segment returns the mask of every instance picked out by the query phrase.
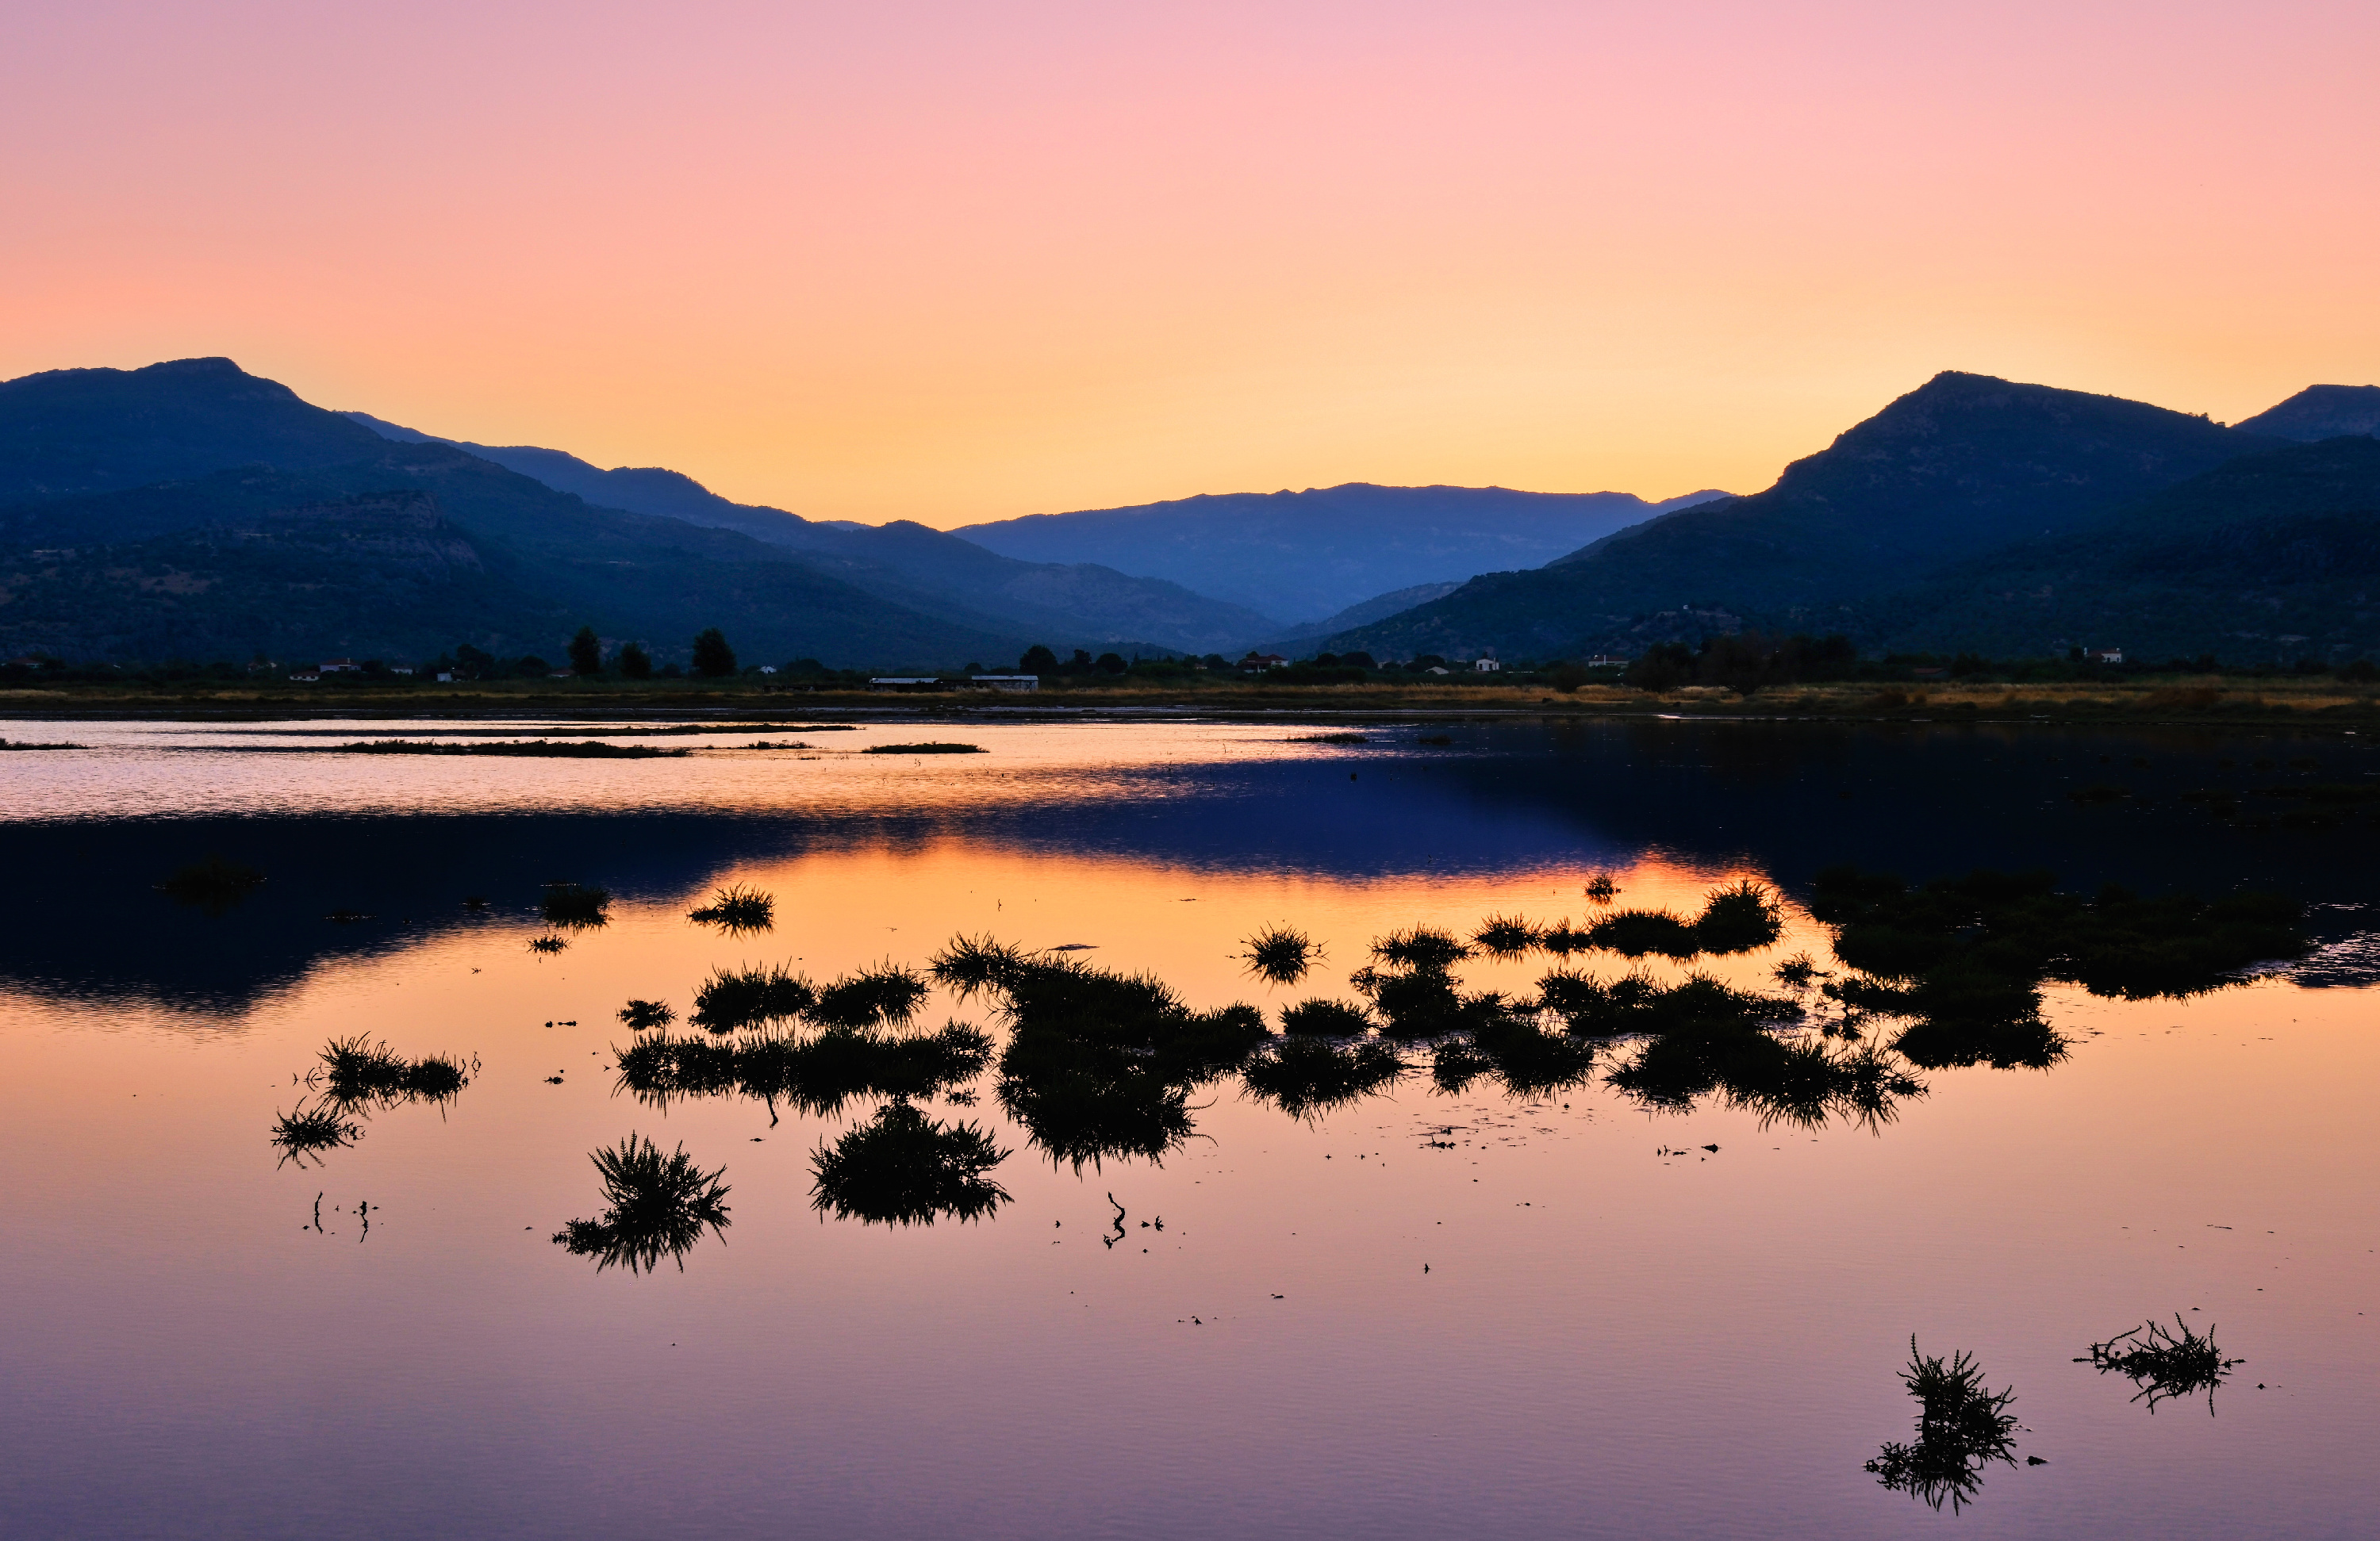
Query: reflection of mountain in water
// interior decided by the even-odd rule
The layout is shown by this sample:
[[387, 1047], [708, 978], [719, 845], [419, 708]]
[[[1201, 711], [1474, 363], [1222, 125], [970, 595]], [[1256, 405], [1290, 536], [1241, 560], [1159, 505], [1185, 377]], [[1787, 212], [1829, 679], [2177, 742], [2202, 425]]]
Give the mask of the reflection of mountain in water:
[[[593, 810], [531, 816], [202, 818], [0, 825], [0, 863], [40, 878], [0, 895], [0, 978], [51, 993], [237, 1005], [292, 979], [320, 958], [377, 953], [471, 920], [460, 898], [480, 892], [525, 916], [549, 879], [600, 884], [625, 899], [679, 899], [732, 865], [832, 849], [965, 837], [1024, 850], [1135, 859], [1196, 868], [1363, 877], [1618, 865], [1646, 852], [1686, 863], [1754, 866], [1796, 894], [1820, 868], [1845, 862], [1920, 879], [1981, 867], [2047, 867], [2078, 890], [2114, 880], [2147, 893], [2179, 887], [2214, 894], [2244, 884], [2338, 903], [2380, 898], [2366, 823], [2317, 831], [2221, 822], [2183, 794], [2209, 787], [2360, 779], [2372, 749], [2214, 733], [1633, 721], [1454, 726], [1450, 747], [1419, 746], [1419, 730], [1376, 730], [1365, 750], [1314, 758], [1101, 770], [1096, 796], [1057, 776], [1045, 797], [876, 807], [821, 814]], [[153, 887], [170, 873], [219, 855], [268, 875], [247, 901], [221, 916], [174, 904]], [[2105, 783], [2123, 788], [2119, 801], [2076, 801], [2071, 793]], [[372, 917], [341, 925], [322, 918], [342, 912]]]

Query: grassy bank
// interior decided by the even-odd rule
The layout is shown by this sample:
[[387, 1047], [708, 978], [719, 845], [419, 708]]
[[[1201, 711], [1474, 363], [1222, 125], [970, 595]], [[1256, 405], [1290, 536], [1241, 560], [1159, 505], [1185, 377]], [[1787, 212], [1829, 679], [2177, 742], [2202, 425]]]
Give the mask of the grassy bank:
[[1188, 682], [1053, 679], [1030, 697], [968, 691], [912, 695], [792, 687], [748, 678], [724, 681], [518, 680], [445, 685], [334, 684], [75, 684], [0, 689], [0, 715], [22, 718], [562, 715], [698, 714], [735, 721], [862, 713], [907, 719], [1158, 711], [1225, 718], [1277, 714], [1343, 717], [1503, 715], [1607, 717], [1671, 715], [1721, 719], [1785, 717], [1877, 721], [2099, 721], [2262, 723], [2281, 721], [2352, 723], [2380, 719], [2380, 691], [2325, 676], [2191, 675], [2063, 684], [1944, 683], [1880, 686], [1871, 682], [1794, 686], [1742, 696], [1719, 686], [1696, 686], [1658, 693], [1596, 684], [1565, 693], [1529, 684], [1375, 682], [1288, 686], [1231, 676]]

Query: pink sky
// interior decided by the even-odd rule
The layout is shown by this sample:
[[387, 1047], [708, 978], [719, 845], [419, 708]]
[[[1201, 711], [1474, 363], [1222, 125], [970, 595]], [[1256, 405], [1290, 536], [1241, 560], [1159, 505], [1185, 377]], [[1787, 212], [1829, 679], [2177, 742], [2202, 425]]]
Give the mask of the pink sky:
[[0, 374], [223, 353], [328, 406], [358, 407], [437, 433], [685, 470], [726, 493], [817, 516], [965, 521], [1219, 491], [1375, 480], [1673, 493], [1709, 484], [1747, 490], [1942, 368], [2120, 394], [2235, 420], [2311, 382], [2380, 380], [2380, 6], [2359, 4], [1692, 5], [785, 5], [125, 3], [18, 0], [0, 68]]

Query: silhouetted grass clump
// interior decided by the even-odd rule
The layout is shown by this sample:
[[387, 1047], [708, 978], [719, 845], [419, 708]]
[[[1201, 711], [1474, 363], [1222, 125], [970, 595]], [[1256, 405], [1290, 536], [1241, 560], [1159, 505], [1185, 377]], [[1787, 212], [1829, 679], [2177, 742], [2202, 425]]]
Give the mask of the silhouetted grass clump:
[[557, 881], [544, 884], [541, 896], [541, 916], [548, 925], [576, 928], [599, 928], [608, 924], [608, 909], [612, 897], [610, 892], [599, 886]]
[[1524, 919], [1518, 917], [1497, 916], [1488, 918], [1475, 935], [1474, 941], [1481, 951], [1493, 957], [1507, 958], [1522, 956], [1540, 945], [1543, 937], [1539, 929]]
[[1897, 878], [1840, 867], [1817, 874], [1812, 913], [1838, 928], [1835, 952], [1857, 974], [1825, 991], [1855, 1010], [1912, 1020], [1895, 1047], [1920, 1064], [2049, 1064], [2065, 1055], [2066, 1044], [2039, 1016], [2041, 985], [2053, 978], [2079, 983], [2095, 995], [2129, 999], [2186, 996], [2232, 984], [2252, 962], [2302, 955], [2309, 945], [2299, 927], [2301, 906], [2277, 895], [2243, 893], [2211, 902], [2186, 895], [2144, 898], [2111, 885], [2092, 897], [2058, 891], [2049, 873], [1979, 871], [1912, 889]]
[[872, 755], [886, 755], [900, 754], [921, 755], [973, 754], [988, 752], [980, 746], [963, 743], [929, 742], [925, 743], [876, 745], [866, 747], [862, 752]]
[[1447, 932], [1433, 928], [1416, 927], [1376, 940], [1372, 947], [1372, 955], [1381, 963], [1405, 969], [1443, 970], [1473, 954], [1470, 947]]
[[1267, 927], [1244, 940], [1241, 956], [1247, 964], [1247, 971], [1276, 985], [1293, 985], [1302, 980], [1321, 954], [1320, 950], [1305, 933], [1286, 926]]
[[773, 1110], [780, 1100], [817, 1114], [838, 1112], [853, 1098], [864, 1097], [926, 1098], [974, 1080], [990, 1062], [991, 1041], [987, 1034], [954, 1022], [937, 1033], [899, 1037], [847, 1027], [831, 1027], [809, 1037], [759, 1034], [731, 1040], [656, 1035], [615, 1051], [622, 1086], [651, 1105], [664, 1108], [677, 1098], [741, 1094], [761, 1098]]
[[1755, 880], [1746, 879], [1708, 894], [1704, 911], [1693, 927], [1701, 952], [1721, 954], [1755, 951], [1775, 942], [1782, 933], [1782, 910], [1772, 889]]
[[856, 1028], [878, 1025], [904, 1026], [912, 1022], [929, 991], [929, 986], [917, 973], [889, 962], [846, 977], [820, 991], [808, 1014], [821, 1024]]
[[276, 1166], [296, 1159], [302, 1167], [310, 1160], [320, 1167], [323, 1151], [353, 1146], [362, 1135], [362, 1125], [353, 1119], [346, 1106], [328, 1098], [310, 1102], [302, 1098], [292, 1111], [277, 1115], [270, 1142], [283, 1153]]
[[631, 999], [618, 1013], [618, 1019], [632, 1029], [639, 1031], [666, 1026], [675, 1020], [674, 1009], [662, 1002]]
[[1366, 1036], [1373, 1025], [1368, 1015], [1360, 1008], [1335, 1000], [1308, 1000], [1283, 1009], [1281, 1020], [1281, 1029], [1285, 1035], [1327, 1037], [1351, 1037]]
[[792, 1021], [812, 1008], [819, 997], [808, 979], [781, 964], [735, 971], [716, 970], [698, 988], [692, 1024], [718, 1034]]
[[1919, 1406], [1914, 1441], [1888, 1443], [1865, 1467], [1885, 1487], [1909, 1493], [1938, 1511], [1947, 1503], [1955, 1513], [1979, 1491], [1984, 1469], [1994, 1461], [2014, 1467], [2014, 1435], [2022, 1430], [2009, 1408], [2014, 1401], [2013, 1390], [1989, 1391], [1973, 1356], [1961, 1350], [1949, 1361], [1920, 1355], [1912, 1336], [1912, 1361], [1900, 1378]]
[[1051, 1159], [1079, 1168], [1130, 1155], [1157, 1159], [1184, 1142], [1189, 1134], [1188, 1090], [1235, 1069], [1270, 1037], [1260, 1013], [1245, 1004], [1205, 1013], [1191, 1012], [1163, 982], [1148, 976], [1126, 977], [1070, 960], [1032, 959], [992, 941], [960, 938], [935, 961], [936, 976], [954, 989], [986, 994], [1000, 1002], [1012, 1032], [998, 1062], [1000, 1100]]
[[544, 954], [559, 953], [569, 946], [568, 939], [557, 934], [547, 934], [531, 939], [528, 945], [530, 951]]
[[2101, 1373], [2116, 1372], [2129, 1377], [2139, 1389], [2131, 1401], [2144, 1401], [2153, 1414], [2159, 1402], [2206, 1392], [2210, 1415], [2214, 1414], [2214, 1392], [2234, 1366], [2245, 1361], [2223, 1357], [2214, 1341], [2212, 1326], [2204, 1335], [2193, 1332], [2177, 1313], [2177, 1331], [2170, 1333], [2154, 1320], [2091, 1347], [2088, 1355], [2073, 1362], [2090, 1364]]
[[822, 1146], [813, 1154], [814, 1208], [844, 1218], [890, 1225], [929, 1225], [944, 1217], [969, 1222], [988, 1216], [1010, 1199], [1005, 1189], [984, 1174], [1008, 1157], [985, 1132], [972, 1123], [941, 1124], [905, 1102], [895, 1101], [882, 1109], [871, 1122], [847, 1133], [831, 1147]]
[[264, 874], [252, 868], [214, 855], [201, 862], [182, 866], [156, 886], [175, 902], [218, 915], [241, 903], [266, 880]]
[[773, 922], [773, 897], [756, 889], [738, 884], [720, 887], [710, 903], [689, 912], [688, 918], [697, 923], [715, 925], [731, 934], [749, 934], [770, 929]]
[[1371, 1001], [1379, 1017], [1379, 1030], [1385, 1037], [1411, 1042], [1463, 1031], [1480, 1013], [1502, 1010], [1500, 997], [1463, 997], [1453, 977], [1442, 967], [1419, 967], [1399, 970], [1367, 965], [1350, 976], [1350, 984]]
[[1246, 1086], [1258, 1098], [1272, 1101], [1290, 1116], [1302, 1118], [1354, 1101], [1395, 1084], [1407, 1071], [1402, 1057], [1392, 1046], [1377, 1039], [1338, 1044], [1318, 1037], [1285, 1037], [1250, 1059], [1240, 1072]]
[[442, 1100], [454, 1097], [468, 1083], [465, 1068], [459, 1062], [439, 1054], [409, 1061], [384, 1043], [360, 1035], [330, 1041], [320, 1055], [328, 1096], [338, 1103], [392, 1102], [415, 1099]]
[[1657, 955], [1684, 960], [1702, 951], [1694, 926], [1667, 911], [1631, 909], [1617, 911], [1597, 921], [1585, 933], [1590, 947], [1615, 952], [1631, 958]]
[[1516, 1095], [1535, 1096], [1572, 1087], [1587, 1081], [1596, 1065], [1599, 1048], [1594, 1039], [1546, 1031], [1524, 1015], [1481, 1013], [1469, 1028], [1468, 1042], [1473, 1060], [1482, 1062]]
[[625, 1265], [632, 1273], [655, 1271], [665, 1256], [683, 1270], [685, 1256], [707, 1232], [722, 1234], [730, 1222], [722, 1168], [706, 1174], [680, 1147], [665, 1157], [655, 1144], [632, 1134], [618, 1147], [591, 1153], [600, 1175], [607, 1207], [601, 1219], [570, 1220], [552, 1239], [574, 1255], [595, 1257], [598, 1270]]
[[1615, 879], [1609, 872], [1597, 872], [1592, 876], [1584, 887], [1584, 896], [1596, 903], [1608, 903], [1618, 895], [1620, 888]]
[[0, 737], [0, 752], [34, 752], [51, 750], [82, 749], [87, 746], [78, 743], [56, 741], [13, 741]]

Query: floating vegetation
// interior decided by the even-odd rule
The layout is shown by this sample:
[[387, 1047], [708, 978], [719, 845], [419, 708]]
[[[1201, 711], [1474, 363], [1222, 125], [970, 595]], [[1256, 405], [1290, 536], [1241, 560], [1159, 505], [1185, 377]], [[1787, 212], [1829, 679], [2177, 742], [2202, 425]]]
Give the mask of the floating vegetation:
[[1300, 1002], [1283, 1009], [1281, 1020], [1282, 1033], [1293, 1036], [1352, 1037], [1366, 1035], [1372, 1026], [1371, 1019], [1361, 1008], [1337, 1001], [1318, 999]]
[[242, 902], [266, 881], [263, 872], [214, 855], [204, 861], [181, 867], [156, 886], [177, 904], [201, 909], [212, 915], [221, 915]]
[[1304, 978], [1323, 953], [1304, 932], [1286, 926], [1275, 926], [1263, 928], [1243, 941], [1244, 951], [1238, 955], [1247, 962], [1247, 972], [1278, 985], [1294, 985]]
[[0, 737], [0, 752], [33, 752], [54, 750], [84, 749], [86, 746], [77, 743], [58, 741], [13, 741]]
[[533, 952], [545, 954], [558, 953], [569, 946], [568, 939], [557, 934], [547, 934], [531, 939], [527, 946]]
[[817, 992], [808, 979], [781, 964], [735, 971], [716, 970], [698, 988], [692, 1024], [721, 1035], [740, 1029], [792, 1021], [809, 1010], [818, 1000]]
[[270, 1142], [284, 1153], [275, 1167], [296, 1159], [302, 1168], [310, 1159], [319, 1167], [324, 1151], [350, 1147], [362, 1137], [363, 1128], [342, 1104], [328, 1098], [310, 1102], [301, 1099], [292, 1111], [277, 1115]]
[[1482, 951], [1494, 957], [1508, 958], [1523, 955], [1541, 945], [1542, 934], [1536, 928], [1521, 918], [1499, 916], [1488, 918], [1475, 935], [1474, 940]]
[[928, 742], [929, 743], [876, 745], [868, 746], [861, 752], [872, 755], [909, 754], [916, 755], [977, 754], [988, 752], [979, 746], [959, 743]]
[[1584, 897], [1599, 904], [1610, 902], [1621, 891], [1616, 880], [1609, 873], [1599, 871], [1591, 876], [1584, 888]]
[[639, 1031], [666, 1026], [675, 1020], [674, 1011], [665, 1003], [632, 998], [617, 1013], [618, 1019], [632, 1029]]
[[1011, 1197], [1005, 1189], [984, 1174], [1008, 1157], [974, 1123], [941, 1124], [903, 1100], [882, 1108], [871, 1122], [848, 1132], [831, 1147], [821, 1146], [811, 1158], [815, 1179], [812, 1204], [820, 1212], [886, 1225], [929, 1225], [943, 1216], [968, 1222], [991, 1215]]
[[1766, 884], [1749, 878], [1708, 894], [1703, 913], [1694, 927], [1696, 940], [1702, 952], [1723, 954], [1755, 951], [1776, 942], [1782, 931], [1783, 914], [1774, 892]]
[[596, 886], [557, 880], [544, 885], [541, 899], [541, 916], [548, 925], [578, 928], [601, 928], [608, 924], [608, 907], [613, 897], [608, 890]]
[[1837, 928], [1836, 954], [1857, 974], [1823, 990], [1850, 1009], [1911, 1021], [1893, 1046], [1915, 1063], [1928, 1067], [1983, 1063], [2045, 1067], [2066, 1056], [2068, 1042], [2040, 1018], [2041, 984], [2053, 979], [2079, 983], [2095, 995], [2133, 1000], [2192, 995], [2237, 982], [2253, 962], [2302, 956], [2309, 945], [2299, 926], [2301, 906], [2277, 895], [2243, 893], [2211, 902], [2182, 894], [2148, 900], [2112, 885], [2090, 898], [2058, 891], [2049, 873], [1979, 871], [1912, 889], [1895, 877], [1835, 867], [1816, 875], [1812, 914]]
[[1473, 954], [1471, 948], [1446, 931], [1431, 928], [1416, 927], [1376, 940], [1372, 946], [1372, 955], [1380, 962], [1398, 967], [1419, 970], [1443, 970]]
[[1586, 932], [1588, 946], [1611, 951], [1631, 958], [1658, 955], [1684, 960], [1703, 951], [1694, 927], [1670, 912], [1629, 909], [1615, 912], [1596, 922]]
[[446, 1100], [459, 1092], [469, 1082], [464, 1064], [440, 1054], [409, 1061], [382, 1042], [360, 1035], [329, 1041], [320, 1056], [328, 1097], [342, 1104], [378, 1102], [385, 1104], [419, 1099]]
[[773, 897], [756, 889], [741, 885], [727, 885], [717, 890], [710, 902], [687, 913], [690, 921], [716, 926], [732, 934], [751, 934], [771, 928], [773, 922]]
[[2015, 1399], [2012, 1389], [1990, 1392], [1973, 1355], [1960, 1350], [1949, 1362], [1921, 1355], [1912, 1337], [1912, 1360], [1900, 1377], [1919, 1407], [1914, 1441], [1888, 1443], [1864, 1467], [1887, 1488], [1907, 1492], [1938, 1511], [1947, 1503], [1955, 1513], [1979, 1492], [1984, 1469], [1995, 1461], [2014, 1467], [2013, 1438], [2022, 1428], [2009, 1409]]
[[1242, 1077], [1252, 1094], [1273, 1102], [1293, 1117], [1304, 1118], [1366, 1097], [1397, 1082], [1406, 1072], [1404, 1062], [1393, 1046], [1377, 1039], [1338, 1044], [1316, 1036], [1286, 1037], [1251, 1058], [1241, 1070]]
[[680, 1146], [665, 1158], [654, 1144], [632, 1134], [616, 1148], [592, 1152], [608, 1207], [600, 1219], [572, 1219], [552, 1239], [574, 1255], [595, 1257], [598, 1271], [623, 1265], [633, 1273], [655, 1271], [665, 1256], [684, 1269], [684, 1257], [707, 1232], [722, 1234], [730, 1223], [722, 1168], [705, 1174]]
[[313, 753], [519, 758], [562, 758], [619, 759], [686, 757], [687, 748], [612, 744], [598, 742], [503, 741], [455, 744], [390, 739], [351, 743], [338, 746], [256, 746], [247, 752]]
[[2091, 1365], [2101, 1373], [2116, 1372], [2128, 1377], [2139, 1388], [2132, 1401], [2145, 1401], [2152, 1414], [2159, 1402], [2206, 1392], [2209, 1415], [2214, 1415], [2214, 1391], [2242, 1360], [2223, 1358], [2214, 1341], [2212, 1325], [2204, 1335], [2194, 1333], [2177, 1313], [2177, 1333], [2170, 1333], [2154, 1320], [2091, 1347], [2089, 1354], [2073, 1362]]
[[761, 1034], [730, 1041], [658, 1034], [614, 1051], [622, 1088], [662, 1109], [678, 1098], [741, 1094], [761, 1098], [773, 1110], [780, 1100], [816, 1114], [836, 1113], [856, 1097], [925, 1098], [972, 1081], [990, 1063], [991, 1041], [987, 1034], [955, 1022], [935, 1034], [896, 1037], [844, 1027], [830, 1028], [810, 1038]]
[[929, 992], [928, 982], [915, 972], [890, 963], [846, 977], [820, 992], [808, 1013], [821, 1024], [856, 1028], [877, 1025], [905, 1026], [912, 1021]]

